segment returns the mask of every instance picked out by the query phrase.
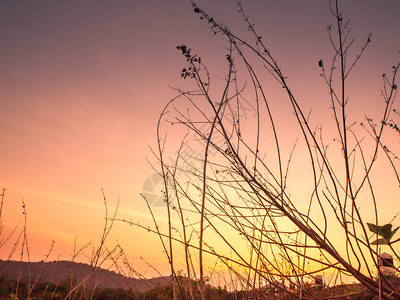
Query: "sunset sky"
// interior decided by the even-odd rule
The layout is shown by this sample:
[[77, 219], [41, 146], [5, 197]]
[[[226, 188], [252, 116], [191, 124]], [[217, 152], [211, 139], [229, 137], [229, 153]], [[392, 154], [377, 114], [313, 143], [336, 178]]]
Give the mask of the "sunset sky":
[[[75, 237], [81, 246], [90, 241], [99, 243], [104, 215], [102, 192], [103, 188], [111, 211], [120, 200], [119, 212], [123, 218], [150, 225], [149, 213], [140, 194], [146, 179], [154, 173], [148, 161], [156, 163], [150, 148], [156, 146], [156, 123], [163, 106], [177, 93], [169, 87], [189, 88], [191, 83], [180, 78], [180, 72], [186, 61], [176, 49], [177, 45], [186, 44], [202, 57], [216, 80], [223, 78], [226, 64], [225, 39], [212, 33], [207, 23], [198, 19], [188, 0], [34, 0], [0, 0], [0, 185], [7, 188], [2, 218], [6, 233], [23, 224], [22, 201], [26, 203], [29, 246], [32, 260], [41, 260], [49, 249], [52, 239], [56, 242], [52, 257], [71, 258]], [[326, 28], [333, 21], [327, 0], [285, 0], [279, 1], [243, 0], [243, 6], [283, 68], [293, 89], [301, 96], [305, 107], [316, 109], [328, 94], [319, 73], [318, 60], [327, 59], [332, 55]], [[363, 107], [372, 111], [381, 106], [382, 73], [388, 73], [400, 57], [400, 2], [396, 0], [345, 0], [342, 5], [343, 15], [351, 20], [352, 35], [356, 37], [355, 45], [358, 49], [372, 31], [372, 43], [363, 57], [351, 82], [358, 91], [357, 96], [365, 100]], [[118, 240], [132, 259], [147, 258], [164, 270], [167, 263], [156, 238], [150, 234], [119, 223], [109, 242]], [[221, 20], [233, 30], [245, 34], [247, 26], [242, 22], [233, 0], [198, 0], [197, 4], [217, 20]], [[165, 217], [165, 209], [155, 206], [154, 211], [161, 219]], [[0, 250], [0, 259], [9, 256], [5, 248]]]

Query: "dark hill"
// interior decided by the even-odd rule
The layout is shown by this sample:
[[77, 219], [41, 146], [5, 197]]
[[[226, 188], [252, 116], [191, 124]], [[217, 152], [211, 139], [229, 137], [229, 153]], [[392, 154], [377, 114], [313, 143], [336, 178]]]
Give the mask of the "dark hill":
[[69, 283], [75, 286], [82, 282], [82, 287], [90, 289], [97, 288], [122, 289], [143, 292], [168, 283], [170, 277], [161, 277], [149, 279], [143, 279], [129, 278], [111, 271], [99, 268], [95, 268], [87, 264], [68, 261], [40, 262], [32, 262], [6, 261], [0, 260], [0, 276], [8, 280], [19, 280], [22, 282], [29, 282], [61, 284]]

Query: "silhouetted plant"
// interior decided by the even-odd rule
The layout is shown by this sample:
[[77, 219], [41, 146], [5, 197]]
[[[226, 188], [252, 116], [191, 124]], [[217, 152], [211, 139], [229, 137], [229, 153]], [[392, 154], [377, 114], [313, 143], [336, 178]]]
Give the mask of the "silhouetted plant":
[[[316, 60], [329, 93], [329, 102], [332, 112], [339, 154], [333, 157], [324, 141], [321, 128], [314, 129], [310, 122], [310, 117], [292, 89], [284, 72], [238, 1], [239, 12], [247, 27], [251, 38], [239, 36], [223, 24], [219, 23], [192, 1], [194, 12], [210, 24], [212, 31], [225, 37], [228, 42], [226, 58], [227, 62], [224, 86], [219, 91], [211, 90], [211, 77], [204, 62], [186, 45], [177, 46], [188, 63], [181, 71], [181, 77], [195, 82], [196, 90], [186, 91], [176, 88], [178, 95], [167, 104], [160, 116], [157, 129], [158, 157], [161, 167], [160, 174], [164, 180], [164, 192], [168, 218], [168, 233], [162, 232], [152, 212], [155, 228], [151, 230], [159, 235], [170, 263], [172, 275], [177, 279], [173, 257], [177, 255], [176, 249], [183, 247], [188, 277], [198, 280], [201, 299], [207, 299], [204, 266], [204, 256], [212, 257], [218, 262], [224, 265], [231, 279], [242, 290], [252, 291], [252, 298], [265, 297], [265, 287], [287, 297], [312, 298], [317, 288], [307, 288], [306, 281], [317, 273], [327, 270], [337, 275], [335, 281], [343, 275], [350, 275], [373, 293], [383, 292], [383, 297], [400, 298], [400, 291], [388, 285], [380, 286], [373, 275], [378, 265], [378, 245], [384, 241], [389, 245], [398, 228], [392, 230], [391, 225], [378, 226], [378, 212], [372, 172], [380, 151], [387, 153], [383, 145], [382, 135], [390, 116], [397, 88], [395, 81], [400, 64], [395, 65], [390, 76], [386, 76], [384, 100], [380, 122], [367, 118], [363, 126], [370, 138], [369, 147], [364, 147], [366, 141], [348, 120], [348, 106], [347, 82], [354, 68], [371, 42], [371, 35], [367, 36], [362, 47], [352, 57], [351, 52], [353, 41], [350, 37], [349, 22], [345, 20], [339, 8], [339, 1], [330, 1], [330, 9], [336, 24], [328, 27], [328, 35], [333, 48], [333, 55], [330, 61]], [[282, 89], [286, 102], [291, 109], [286, 114], [294, 116], [298, 137], [305, 149], [310, 186], [308, 204], [304, 208], [298, 201], [299, 193], [291, 193], [288, 187], [289, 173], [295, 149], [301, 143], [296, 140], [294, 149], [285, 149], [290, 154], [286, 157], [278, 128], [278, 117], [271, 110], [272, 100], [266, 96], [268, 87], [260, 73], [266, 71]], [[166, 123], [178, 124], [195, 136], [194, 140], [202, 145], [199, 152], [186, 155], [188, 132], [182, 139], [171, 162], [171, 154], [167, 154], [167, 141], [163, 132]], [[241, 84], [239, 68], [245, 72], [252, 92], [251, 104], [255, 109], [254, 128], [247, 129], [240, 110], [247, 84]], [[365, 223], [359, 204], [361, 196], [375, 216], [376, 225]], [[368, 229], [384, 239], [370, 243]], [[219, 238], [225, 250], [215, 247], [213, 242]], [[247, 248], [240, 248], [236, 245], [243, 240]], [[173, 222], [173, 213], [178, 218]]]

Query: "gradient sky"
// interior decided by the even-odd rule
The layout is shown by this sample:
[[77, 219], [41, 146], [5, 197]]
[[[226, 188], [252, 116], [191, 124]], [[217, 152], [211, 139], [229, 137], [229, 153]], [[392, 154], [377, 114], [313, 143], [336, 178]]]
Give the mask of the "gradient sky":
[[[22, 199], [26, 204], [28, 215], [28, 229], [32, 260], [42, 259], [53, 239], [57, 243], [53, 254], [68, 259], [72, 253], [75, 236], [81, 246], [90, 240], [97, 242], [100, 237], [104, 213], [101, 188], [103, 188], [111, 209], [120, 198], [120, 213], [126, 218], [145, 223], [149, 221], [148, 212], [139, 194], [147, 177], [154, 174], [145, 157], [154, 162], [149, 146], [156, 146], [155, 128], [159, 114], [166, 102], [176, 94], [169, 86], [188, 87], [189, 83], [180, 79], [180, 71], [186, 63], [175, 47], [183, 43], [188, 45], [205, 60], [215, 78], [222, 78], [225, 65], [225, 38], [213, 35], [206, 23], [199, 20], [193, 12], [189, 0], [80, 0], [56, 1], [0, 0], [0, 184], [7, 189], [3, 217], [6, 231], [22, 223]], [[326, 95], [326, 90], [319, 75], [318, 59], [331, 57], [326, 27], [333, 22], [328, 9], [328, 0], [283, 0], [279, 1], [243, 0], [244, 7], [288, 76], [291, 85], [305, 100], [305, 106], [316, 108], [321, 94]], [[390, 71], [391, 66], [400, 59], [400, 2], [396, 0], [345, 0], [342, 8], [345, 16], [351, 19], [352, 34], [357, 38], [355, 47], [362, 45], [369, 32], [373, 33], [372, 44], [361, 61], [354, 86], [362, 91], [358, 95], [369, 99], [364, 106], [373, 110], [380, 100], [381, 74]], [[111, 241], [118, 240], [134, 260], [140, 257], [150, 243], [157, 244], [157, 240], [146, 233], [119, 225]], [[198, 4], [218, 20], [222, 20], [233, 30], [246, 31], [246, 26], [242, 23], [232, 0], [198, 0]], [[160, 250], [156, 247], [146, 254], [156, 264], [166, 260]], [[155, 212], [162, 216], [163, 208], [156, 208]], [[8, 255], [3, 251], [1, 258]]]

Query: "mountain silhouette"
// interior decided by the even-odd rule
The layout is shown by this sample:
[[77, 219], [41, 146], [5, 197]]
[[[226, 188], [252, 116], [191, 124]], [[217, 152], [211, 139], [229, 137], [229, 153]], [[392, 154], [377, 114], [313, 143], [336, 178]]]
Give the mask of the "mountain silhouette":
[[141, 279], [127, 277], [112, 271], [100, 268], [96, 268], [87, 264], [69, 261], [37, 262], [5, 261], [0, 259], [0, 277], [9, 280], [19, 280], [21, 282], [42, 283], [63, 284], [68, 283], [74, 286], [79, 284], [84, 288], [91, 289], [98, 288], [117, 289], [130, 290], [140, 292], [145, 292], [156, 287], [165, 285], [171, 282], [170, 277], [159, 277], [148, 279], [141, 278]]

